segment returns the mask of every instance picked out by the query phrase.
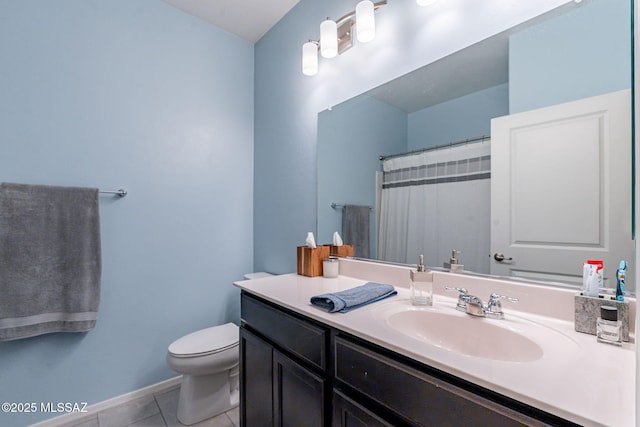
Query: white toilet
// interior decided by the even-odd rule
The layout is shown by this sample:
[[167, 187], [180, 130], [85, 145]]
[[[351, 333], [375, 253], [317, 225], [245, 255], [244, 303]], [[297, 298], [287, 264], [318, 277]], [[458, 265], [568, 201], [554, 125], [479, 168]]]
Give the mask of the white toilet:
[[183, 375], [178, 404], [177, 417], [182, 424], [191, 425], [224, 412], [238, 405], [239, 401], [239, 329], [233, 322], [193, 332], [175, 341], [168, 347], [167, 362], [171, 369]]

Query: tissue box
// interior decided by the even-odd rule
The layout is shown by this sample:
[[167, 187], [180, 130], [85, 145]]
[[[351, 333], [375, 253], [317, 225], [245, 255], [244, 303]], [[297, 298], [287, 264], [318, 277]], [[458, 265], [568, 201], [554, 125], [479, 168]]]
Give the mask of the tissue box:
[[297, 247], [297, 274], [312, 277], [323, 275], [323, 260], [330, 256], [330, 250], [328, 245], [311, 248], [305, 246], [301, 246]]
[[330, 254], [331, 256], [342, 257], [352, 257], [354, 253], [354, 249], [353, 245], [347, 244], [343, 244], [345, 245], [337, 246], [333, 245], [329, 245], [330, 249]]
[[628, 302], [624, 302], [608, 299], [611, 297], [600, 298], [584, 296], [579, 294], [575, 296], [575, 331], [596, 335], [596, 320], [600, 315], [600, 306], [605, 305], [617, 307], [618, 311], [618, 318], [622, 323], [621, 333], [623, 341], [629, 341], [629, 306]]

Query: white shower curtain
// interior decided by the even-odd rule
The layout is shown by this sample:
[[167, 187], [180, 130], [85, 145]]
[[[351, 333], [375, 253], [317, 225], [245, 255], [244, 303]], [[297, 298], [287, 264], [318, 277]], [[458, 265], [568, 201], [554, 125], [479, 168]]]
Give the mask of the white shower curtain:
[[472, 143], [383, 160], [383, 173], [380, 208], [377, 255], [382, 260], [405, 263], [416, 263], [420, 254], [424, 254], [426, 265], [441, 267], [449, 260], [452, 248], [461, 251], [460, 260], [467, 270], [488, 274], [490, 245], [490, 143], [486, 139], [484, 142]]

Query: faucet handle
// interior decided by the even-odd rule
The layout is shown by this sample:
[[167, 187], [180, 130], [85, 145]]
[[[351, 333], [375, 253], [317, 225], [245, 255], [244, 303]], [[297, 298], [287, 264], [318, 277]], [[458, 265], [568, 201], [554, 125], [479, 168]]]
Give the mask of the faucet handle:
[[466, 288], [456, 287], [452, 287], [446, 286], [445, 289], [451, 291], [456, 291], [460, 292], [461, 295], [465, 295], [469, 293], [468, 292]]
[[518, 298], [510, 297], [505, 295], [501, 295], [496, 293], [491, 293], [489, 301], [489, 304], [494, 303], [499, 303], [501, 299], [506, 300], [510, 302], [518, 302], [519, 300]]
[[449, 291], [457, 291], [459, 292], [459, 296], [457, 304], [456, 309], [460, 311], [465, 312], [467, 311], [467, 301], [466, 299], [468, 295], [468, 292], [466, 288], [456, 287], [452, 287], [446, 286], [445, 289]]
[[487, 317], [491, 317], [500, 319], [504, 318], [504, 314], [502, 310], [502, 306], [500, 300], [506, 300], [514, 303], [519, 301], [518, 298], [515, 298], [495, 293], [491, 293], [487, 306], [485, 310], [485, 314]]

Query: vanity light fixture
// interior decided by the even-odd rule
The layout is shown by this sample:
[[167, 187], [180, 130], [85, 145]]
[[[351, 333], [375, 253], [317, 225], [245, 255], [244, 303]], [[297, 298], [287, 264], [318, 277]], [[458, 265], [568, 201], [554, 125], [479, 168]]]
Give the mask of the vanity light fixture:
[[375, 20], [374, 11], [387, 4], [387, 0], [382, 0], [375, 3], [369, 0], [363, 0], [358, 3], [355, 10], [334, 21], [328, 18], [320, 24], [320, 41], [310, 40], [302, 46], [302, 70], [304, 75], [311, 76], [316, 75], [318, 71], [318, 50], [323, 58], [332, 58], [344, 52], [353, 46], [353, 30], [355, 26], [358, 42], [365, 43], [371, 41], [375, 36]]
[[420, 6], [428, 6], [433, 4], [439, 0], [416, 0], [417, 4]]

